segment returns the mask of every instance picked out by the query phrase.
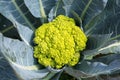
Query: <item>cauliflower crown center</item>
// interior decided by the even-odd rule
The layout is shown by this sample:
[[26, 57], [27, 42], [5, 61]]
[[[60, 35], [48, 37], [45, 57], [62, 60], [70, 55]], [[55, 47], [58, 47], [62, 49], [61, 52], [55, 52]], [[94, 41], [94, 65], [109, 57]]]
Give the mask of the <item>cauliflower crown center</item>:
[[71, 18], [67, 17], [63, 15], [59, 15], [59, 16], [55, 18], [52, 22], [46, 23], [42, 25], [37, 29], [36, 28], [34, 42], [37, 45], [34, 48], [34, 57], [37, 58], [39, 63], [47, 67], [47, 66], [51, 66], [53, 68], [57, 68], [57, 69], [61, 68], [65, 65], [73, 66], [78, 63], [80, 56], [80, 51], [82, 51], [86, 46], [87, 38], [85, 34], [83, 32], [79, 27], [75, 25], [75, 21]]

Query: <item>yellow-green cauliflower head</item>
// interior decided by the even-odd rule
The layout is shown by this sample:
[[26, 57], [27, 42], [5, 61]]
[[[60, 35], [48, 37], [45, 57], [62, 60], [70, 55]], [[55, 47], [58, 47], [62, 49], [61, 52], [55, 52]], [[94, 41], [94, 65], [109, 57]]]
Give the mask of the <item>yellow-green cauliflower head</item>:
[[57, 68], [57, 69], [61, 68], [65, 65], [73, 66], [78, 63], [80, 56], [80, 50], [81, 52], [84, 48], [85, 49], [87, 39], [86, 36], [79, 27], [75, 25], [75, 23], [73, 19], [62, 15], [57, 16], [52, 22], [46, 23], [41, 26], [37, 29], [36, 28], [34, 42], [37, 45], [34, 48], [34, 57], [37, 58], [38, 58], [38, 62], [43, 65], [47, 67], [47, 66], [51, 66], [53, 68]]

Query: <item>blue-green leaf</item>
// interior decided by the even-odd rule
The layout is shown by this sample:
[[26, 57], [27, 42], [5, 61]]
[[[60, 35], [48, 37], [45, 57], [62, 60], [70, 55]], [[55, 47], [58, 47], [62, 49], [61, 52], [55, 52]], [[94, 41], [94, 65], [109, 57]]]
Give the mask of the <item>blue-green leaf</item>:
[[115, 42], [110, 44], [98, 50], [97, 53], [101, 53], [106, 54], [111, 53], [120, 54], [120, 40], [119, 42], [117, 41]]
[[[100, 23], [96, 25], [92, 31], [94, 34], [106, 34], [113, 33], [112, 38], [112, 40], [119, 39], [120, 39], [120, 27], [119, 29], [120, 23], [120, 13], [117, 13], [113, 15], [112, 14], [108, 16], [104, 19], [100, 21]], [[104, 15], [103, 14], [103, 16], [104, 16]]]
[[[26, 13], [23, 12], [21, 8], [23, 5], [24, 7], [23, 3], [24, 5], [23, 1], [21, 4], [21, 1], [9, 0], [0, 0], [0, 13], [10, 20], [12, 23], [17, 22], [21, 24], [29, 27], [33, 30], [34, 30], [34, 28], [30, 21], [28, 19], [25, 14], [29, 13], [28, 12], [28, 9], [27, 11], [25, 7], [24, 9], [26, 10]], [[20, 3], [19, 5], [17, 4]]]
[[[75, 17], [74, 13], [78, 14], [79, 16], [79, 18], [81, 18], [83, 26], [83, 28], [86, 24], [90, 23], [88, 22], [92, 20], [91, 19], [95, 17], [97, 15], [101, 13], [104, 9], [106, 5], [107, 1], [108, 0], [104, 1], [106, 0], [74, 0], [70, 6], [69, 7], [71, 8], [65, 8], [65, 11], [70, 12], [68, 13], [70, 17], [71, 16]], [[85, 27], [84, 30], [86, 31]], [[69, 2], [70, 1], [66, 2], [69, 3]], [[67, 5], [66, 7], [68, 7]], [[70, 10], [67, 10], [68, 9]]]
[[56, 1], [57, 0], [24, 0], [25, 3], [28, 8], [35, 17], [41, 17], [39, 18], [46, 17], [47, 16], [51, 8], [55, 5]]
[[59, 80], [60, 77], [62, 73], [66, 67], [64, 67], [60, 69], [55, 69], [49, 66], [49, 67], [46, 68], [51, 72], [47, 75], [47, 76], [42, 79], [44, 80]]
[[[47, 18], [48, 14], [54, 5], [55, 5], [56, 1], [57, 0], [24, 0], [25, 3], [28, 8], [32, 14], [34, 16], [38, 18], [46, 19], [47, 21]], [[43, 20], [42, 22], [44, 23]]]
[[[103, 74], [110, 74], [118, 70], [120, 70], [120, 58], [119, 60], [120, 54], [116, 54], [118, 55], [109, 55], [104, 57], [98, 58], [93, 60], [85, 61], [82, 62], [77, 64], [74, 68], [75, 69], [79, 72], [80, 71], [85, 73], [90, 76], [80, 77], [82, 78], [84, 78], [96, 76]], [[79, 77], [81, 76], [77, 76]]]
[[78, 79], [79, 80], [81, 80], [81, 78], [88, 77], [92, 76], [91, 75], [84, 73], [86, 72], [80, 71], [79, 71], [71, 67], [67, 67], [65, 70], [65, 72], [74, 77]]
[[56, 4], [50, 11], [48, 15], [49, 16], [48, 20], [51, 21], [57, 16], [62, 14], [63, 15], [67, 15], [65, 13], [63, 1], [62, 0], [58, 0], [56, 3]]
[[85, 59], [92, 59], [93, 57], [94, 56], [99, 54], [100, 52], [99, 51], [102, 47], [106, 46], [108, 41], [110, 40], [112, 33], [111, 34], [97, 35], [90, 35], [88, 38], [86, 50], [82, 52], [84, 53], [81, 54], [83, 54]]
[[[19, 34], [24, 41], [28, 44], [32, 44], [30, 43], [31, 37], [33, 34], [34, 28], [32, 24], [26, 16], [29, 11], [24, 8], [26, 11], [26, 13], [22, 11], [21, 7], [24, 7], [23, 2], [20, 1], [10, 0], [0, 0], [0, 13], [12, 22], [17, 29], [19, 33]], [[20, 3], [18, 6], [19, 1], [20, 2]], [[30, 30], [31, 29], [33, 30]]]
[[54, 75], [51, 79], [52, 80], [59, 80], [60, 77], [63, 72], [63, 71], [60, 72]]
[[115, 38], [119, 38], [120, 37], [119, 32], [119, 28], [118, 28], [120, 20], [119, 17], [120, 19], [120, 13], [119, 15], [120, 10], [120, 6], [117, 5], [120, 4], [120, 2], [117, 0], [108, 0], [108, 2], [105, 8], [100, 14], [95, 17], [91, 19], [91, 22], [85, 25], [86, 30], [86, 34], [88, 35], [95, 34], [106, 34], [113, 33], [113, 35]]
[[14, 80], [18, 80], [18, 79], [15, 74], [13, 70], [10, 66], [9, 64], [3, 56], [1, 52], [0, 53], [0, 79], [3, 80], [10, 80], [8, 79]]
[[[107, 34], [112, 33], [111, 37], [109, 37], [110, 38], [106, 41], [102, 40], [105, 39], [107, 39], [107, 37], [103, 38], [101, 38], [101, 39], [96, 36], [96, 37], [97, 38], [99, 39], [94, 39], [96, 38], [92, 39], [90, 37], [93, 35], [89, 35], [88, 39], [89, 37], [88, 43], [91, 43], [86, 46], [89, 48], [87, 48], [88, 50], [87, 50], [84, 52], [82, 53], [84, 54], [86, 58], [90, 58], [91, 56], [91, 58], [97, 54], [101, 53], [101, 54], [116, 53], [120, 53], [120, 43], [119, 45], [120, 41], [119, 42], [120, 38], [120, 27], [119, 29], [120, 23], [120, 14], [118, 13], [114, 14], [116, 15], [110, 15], [105, 17], [105, 19], [104, 19], [98, 24], [93, 28], [91, 32], [93, 32], [95, 34], [100, 34], [104, 35]], [[93, 44], [92, 48], [94, 45], [99, 45], [99, 44], [103, 47], [96, 48], [98, 47], [95, 48], [97, 49], [89, 49], [90, 46], [90, 44]], [[100, 42], [103, 42], [104, 43], [104, 47], [103, 44], [98, 43]], [[94, 40], [91, 42], [89, 42], [89, 40]], [[99, 42], [97, 43], [95, 42]]]
[[32, 30], [27, 27], [16, 22], [15, 24], [19, 34], [22, 39], [27, 45], [31, 46], [33, 42], [33, 34], [34, 34]]
[[62, 0], [65, 6], [67, 5], [71, 5], [72, 4], [74, 0], [68, 0], [70, 1], [66, 0]]
[[39, 78], [39, 79], [44, 77], [49, 73], [48, 69], [40, 69], [43, 67], [40, 65], [38, 65], [36, 59], [34, 59], [33, 55], [33, 51], [32, 47], [28, 46], [28, 45], [21, 41], [12, 39], [5, 37], [4, 38], [2, 34], [0, 34], [0, 52], [2, 52], [2, 53], [9, 62], [9, 63], [13, 68], [19, 76], [20, 78], [21, 76], [21, 78], [26, 80]]

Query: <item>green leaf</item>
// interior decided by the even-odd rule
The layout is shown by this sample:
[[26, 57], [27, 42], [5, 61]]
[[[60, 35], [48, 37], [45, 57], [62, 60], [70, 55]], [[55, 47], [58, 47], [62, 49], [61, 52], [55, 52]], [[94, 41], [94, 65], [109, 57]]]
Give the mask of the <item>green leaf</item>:
[[0, 79], [3, 80], [7, 80], [11, 79], [14, 80], [18, 80], [18, 79], [15, 74], [13, 70], [10, 66], [6, 60], [3, 56], [1, 52], [0, 53]]
[[65, 8], [67, 9], [71, 10], [66, 12], [69, 12], [69, 16], [73, 16], [74, 18], [74, 16], [73, 12], [78, 14], [79, 16], [82, 20], [83, 27], [94, 17], [99, 14], [103, 11], [106, 5], [107, 1], [108, 0], [104, 1], [106, 0], [74, 0], [70, 7], [70, 9], [69, 8]]
[[115, 42], [110, 44], [102, 48], [97, 51], [99, 53], [107, 54], [110, 53], [114, 53], [119, 54], [120, 52], [120, 40], [118, 43], [117, 41]]
[[[101, 54], [108, 54], [108, 53], [119, 53], [120, 52], [119, 47], [120, 47], [119, 45], [119, 40], [120, 40], [120, 29], [119, 26], [120, 26], [120, 14], [118, 10], [119, 6], [116, 6], [116, 3], [115, 2], [118, 2], [115, 0], [114, 1], [111, 1], [111, 0], [108, 2], [109, 4], [107, 5], [107, 7], [106, 7], [105, 11], [102, 14], [101, 13], [99, 17], [101, 16], [101, 20], [99, 21], [99, 23], [96, 24], [92, 27], [91, 31], [88, 33], [89, 34], [89, 37], [88, 38], [89, 38], [88, 42], [92, 44], [95, 45], [94, 43], [97, 41], [89, 42], [89, 41], [91, 38], [89, 38], [90, 37], [92, 36], [92, 34], [101, 34], [101, 35], [109, 34], [109, 33], [112, 33], [111, 37], [108, 39], [108, 41], [105, 42], [104, 46], [101, 47], [99, 48], [96, 47], [97, 48], [92, 50], [92, 49], [87, 51], [85, 51], [85, 53], [83, 52], [84, 55], [85, 55], [85, 58], [91, 58], [97, 54], [101, 53]], [[109, 9], [108, 8], [109, 6], [112, 6], [112, 8], [110, 8], [110, 10], [112, 9], [113, 10], [115, 11], [115, 13], [113, 13], [113, 12], [109, 11]], [[97, 42], [99, 42], [100, 41], [99, 38], [98, 38]], [[90, 47], [90, 44], [87, 45], [87, 47]], [[97, 46], [99, 43], [96, 43]], [[108, 12], [109, 14], [107, 15]], [[102, 45], [102, 44], [99, 44]], [[93, 33], [91, 34], [91, 33]], [[110, 4], [111, 3], [111, 4]], [[110, 12], [110, 13], [109, 12]], [[97, 38], [97, 37], [96, 37]], [[102, 39], [102, 38], [101, 38]], [[103, 41], [104, 42], [104, 41]], [[93, 46], [92, 46], [93, 47]], [[88, 48], [89, 49], [89, 48]]]
[[88, 40], [87, 45], [90, 45], [86, 47], [88, 48], [86, 49], [94, 49], [99, 48], [105, 45], [107, 41], [108, 42], [109, 41], [112, 35], [112, 33], [108, 34], [96, 34], [89, 36], [88, 35]]
[[[100, 23], [96, 25], [95, 28], [93, 28], [93, 30], [92, 30], [93, 34], [102, 34], [102, 35], [109, 34], [109, 33], [112, 33], [111, 37], [108, 39], [108, 41], [104, 41], [103, 39], [105, 38], [101, 38], [100, 40], [97, 36], [96, 38], [98, 38], [97, 40], [93, 38], [93, 39], [90, 38], [92, 35], [89, 35], [88, 39], [89, 38], [88, 43], [91, 43], [87, 45], [87, 47], [90, 47], [90, 44], [93, 44], [93, 45], [99, 45], [99, 41], [101, 43], [102, 41], [103, 40], [103, 43], [105, 43], [104, 46], [102, 46], [103, 44], [100, 44], [102, 47], [99, 48], [96, 47], [96, 49], [94, 49], [93, 50], [92, 49], [91, 50], [88, 48], [89, 50], [87, 50], [85, 52], [82, 53], [85, 55], [85, 58], [91, 58], [97, 54], [101, 53], [101, 54], [108, 54], [108, 53], [119, 53], [120, 52], [120, 50], [119, 50], [120, 48], [119, 49], [120, 45], [119, 45], [120, 42], [119, 41], [120, 40], [120, 29], [119, 26], [120, 26], [120, 13], [116, 13], [115, 15], [109, 15], [109, 16], [107, 16], [106, 18], [102, 20]], [[89, 42], [89, 40], [94, 40], [95, 41]], [[97, 44], [96, 41], [98, 42]], [[92, 45], [91, 47], [93, 47]], [[107, 37], [106, 38], [107, 39]], [[96, 40], [96, 41], [95, 40]]]
[[65, 15], [68, 16], [69, 16], [71, 9], [72, 3], [73, 5], [74, 0], [68, 0], [70, 1], [66, 0], [62, 0], [62, 1], [64, 5], [63, 7], [65, 11]]
[[57, 0], [24, 0], [25, 3], [28, 8], [34, 16], [40, 18], [38, 17], [42, 18], [43, 16], [43, 18], [47, 16], [51, 8], [55, 5], [56, 1]]
[[[17, 40], [12, 39], [4, 37], [2, 37], [4, 36], [0, 34], [0, 41], [1, 45], [0, 48], [1, 46], [1, 51], [3, 54], [5, 56], [9, 59], [17, 63], [17, 64], [26, 65], [24, 66], [29, 66], [34, 64], [33, 51], [32, 47], [27, 46], [24, 42]], [[21, 61], [22, 60], [24, 61]]]
[[[0, 13], [10, 20], [14, 25], [17, 29], [19, 33], [19, 34], [21, 37], [23, 41], [25, 41], [29, 46], [31, 43], [31, 39], [33, 34], [34, 28], [32, 24], [26, 16], [25, 14], [29, 13], [28, 12], [27, 10], [26, 13], [23, 13], [23, 12], [21, 8], [22, 7], [24, 7], [23, 2], [20, 1], [10, 0], [5, 1], [7, 0], [1, 0], [0, 3]], [[31, 30], [27, 27], [29, 27], [33, 30]], [[20, 2], [19, 6], [18, 3], [18, 2]], [[25, 7], [24, 9], [26, 9]]]
[[[0, 13], [10, 20], [14, 25], [14, 22], [17, 22], [21, 24], [29, 27], [33, 30], [34, 30], [34, 28], [30, 21], [28, 19], [25, 15], [25, 12], [24, 14], [21, 8], [23, 5], [24, 7], [23, 3], [19, 2], [21, 1], [9, 0], [1, 0], [0, 3]], [[21, 3], [19, 6], [18, 3]], [[29, 12], [25, 11], [28, 12], [26, 14]]]
[[68, 0], [70, 1], [66, 0], [62, 0], [65, 6], [70, 5], [72, 4], [74, 0]]
[[3, 16], [2, 15], [1, 13], [0, 16], [0, 32], [3, 34], [5, 34], [3, 35], [8, 37], [20, 39], [20, 36], [18, 34], [16, 29], [10, 21]]
[[22, 39], [27, 45], [31, 46], [33, 43], [33, 36], [34, 32], [32, 30], [25, 26], [18, 23], [15, 24], [19, 34]]
[[48, 20], [51, 21], [57, 16], [63, 14], [61, 15], [66, 15], [65, 12], [64, 8], [64, 4], [62, 0], [58, 0], [55, 5], [50, 11], [48, 15]]
[[120, 14], [119, 15], [120, 10], [120, 6], [117, 5], [120, 5], [120, 2], [117, 0], [108, 0], [108, 2], [104, 10], [98, 15], [91, 19], [91, 21], [87, 24], [85, 25], [86, 31], [85, 33], [88, 35], [97, 34], [106, 34], [113, 33], [114, 37], [116, 35], [118, 36], [115, 38], [119, 38], [120, 37], [119, 32], [119, 27], [118, 29], [119, 23], [120, 18], [119, 20]]
[[[46, 75], [48, 75], [49, 71], [47, 69], [41, 69], [41, 70], [29, 70], [29, 68], [31, 68], [32, 66], [29, 67], [25, 67], [25, 66], [20, 67], [20, 64], [19, 67], [13, 64], [10, 65], [14, 68], [15, 71], [18, 74], [18, 77], [20, 77], [21, 79], [23, 79], [23, 80], [32, 80], [33, 79], [34, 80], [34, 79], [37, 79], [38, 80], [42, 79], [43, 77], [45, 77]], [[22, 67], [24, 67], [23, 69]], [[25, 68], [25, 69], [24, 69]], [[27, 70], [28, 69], [28, 70]]]
[[[47, 16], [49, 12], [55, 4], [56, 2], [56, 0], [24, 0], [25, 3], [28, 8], [32, 14], [34, 16], [38, 18], [46, 19], [47, 21]], [[44, 23], [44, 22], [43, 21], [43, 23]]]
[[71, 67], [66, 67], [65, 72], [74, 77], [78, 79], [79, 80], [81, 80], [81, 78], [88, 77], [92, 76], [91, 75], [84, 73], [86, 72], [80, 71], [79, 71]]
[[93, 34], [94, 34], [94, 30], [96, 29], [96, 25], [100, 24], [100, 23], [103, 19], [104, 13], [101, 13], [95, 16], [84, 26], [84, 30], [86, 35], [89, 36]]
[[60, 80], [60, 77], [63, 72], [63, 71], [60, 72], [54, 75], [51, 79], [52, 80]]
[[60, 69], [55, 69], [49, 66], [49, 67], [46, 68], [51, 72], [49, 74], [43, 78], [43, 80], [59, 80], [60, 77], [62, 73], [66, 67], [64, 67]]
[[92, 32], [95, 34], [104, 34], [113, 33], [112, 38], [112, 40], [119, 39], [120, 39], [120, 27], [119, 29], [120, 23], [120, 13], [116, 13], [115, 15], [110, 15], [108, 16], [104, 19], [97, 25], [95, 27]]
[[114, 15], [120, 12], [120, 8], [119, 4], [120, 6], [120, 1], [118, 0], [109, 0], [107, 5], [106, 6], [105, 10], [106, 14], [106, 16], [113, 15]]
[[6, 37], [2, 37], [4, 36], [1, 34], [0, 35], [0, 52], [2, 52], [2, 53], [9, 62], [9, 63], [13, 68], [19, 76], [20, 77], [23, 79], [27, 80], [31, 79], [42, 78], [46, 76], [49, 72], [48, 69], [40, 69], [43, 67], [40, 65], [38, 65], [37, 60], [36, 62], [36, 58], [35, 60], [33, 56], [33, 51], [32, 47], [31, 47], [27, 45], [23, 42], [18, 40], [11, 39]]
[[93, 57], [94, 56], [99, 54], [100, 52], [99, 51], [102, 47], [106, 46], [107, 43], [110, 39], [112, 34], [105, 34], [101, 35], [90, 35], [88, 38], [86, 50], [82, 52], [84, 53], [81, 54], [83, 54], [85, 59], [92, 59]]
[[[87, 76], [90, 77], [97, 76], [103, 74], [110, 74], [120, 69], [120, 58], [119, 60], [120, 55], [119, 54], [117, 55], [110, 55], [95, 59], [94, 60], [84, 61], [76, 65], [74, 69], [76, 69], [78, 72], [81, 71], [91, 76]], [[88, 78], [86, 77], [81, 77], [84, 78]]]
[[41, 80], [49, 80], [57, 73], [51, 72], [46, 76]]

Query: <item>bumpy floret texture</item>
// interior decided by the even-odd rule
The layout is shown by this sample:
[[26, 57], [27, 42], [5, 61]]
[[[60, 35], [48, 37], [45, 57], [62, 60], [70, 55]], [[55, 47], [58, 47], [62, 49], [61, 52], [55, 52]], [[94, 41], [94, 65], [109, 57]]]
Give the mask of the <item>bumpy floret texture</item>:
[[85, 48], [87, 40], [86, 36], [83, 32], [79, 27], [75, 25], [75, 21], [71, 18], [61, 15], [57, 16], [52, 22], [46, 23], [41, 26], [37, 29], [36, 28], [34, 42], [37, 45], [34, 48], [34, 57], [37, 58], [38, 58], [38, 62], [43, 65], [47, 67], [47, 66], [51, 66], [53, 68], [57, 68], [57, 69], [61, 68], [66, 65], [73, 66], [78, 63], [80, 56], [80, 50], [81, 52]]

